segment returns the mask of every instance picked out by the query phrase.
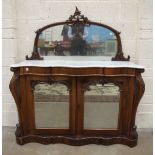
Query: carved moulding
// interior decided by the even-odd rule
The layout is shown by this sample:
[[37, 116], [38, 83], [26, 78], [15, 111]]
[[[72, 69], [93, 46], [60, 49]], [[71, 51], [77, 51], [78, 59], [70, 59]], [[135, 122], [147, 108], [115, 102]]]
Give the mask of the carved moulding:
[[[137, 143], [136, 139], [133, 139], [122, 136], [108, 137], [97, 137], [87, 136], [89, 137], [83, 136], [78, 137], [72, 136], [66, 136], [68, 135], [60, 136], [51, 136], [33, 135], [28, 135], [20, 137], [16, 136], [17, 142], [20, 145], [27, 144], [25, 143], [35, 142], [40, 143], [45, 145], [50, 144], [62, 143], [65, 144], [75, 146], [79, 146], [91, 144], [105, 145], [106, 146], [114, 144], [121, 144], [128, 145], [130, 147], [134, 147]], [[20, 132], [20, 128], [18, 127], [16, 132]]]
[[31, 86], [32, 90], [34, 90], [36, 85], [38, 84], [42, 84], [46, 83], [50, 85], [55, 84], [57, 83], [62, 84], [66, 86], [69, 92], [71, 89], [71, 85], [68, 81], [62, 80], [61, 81], [59, 80], [49, 79], [51, 80], [43, 80], [45, 81], [41, 80], [31, 80]]
[[103, 79], [94, 80], [90, 80], [84, 83], [83, 82], [82, 90], [84, 91], [88, 90], [89, 91], [90, 90], [89, 86], [95, 84], [101, 84], [103, 87], [104, 85], [105, 84], [111, 83], [119, 87], [119, 91], [123, 91], [123, 90], [122, 86], [123, 82], [119, 80], [116, 81], [108, 79], [102, 78]]

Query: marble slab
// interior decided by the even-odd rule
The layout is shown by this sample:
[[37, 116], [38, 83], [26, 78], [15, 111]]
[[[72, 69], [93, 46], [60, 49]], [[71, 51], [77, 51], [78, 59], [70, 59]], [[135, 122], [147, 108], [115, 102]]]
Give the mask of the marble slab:
[[144, 69], [144, 67], [131, 62], [125, 61], [100, 61], [102, 60], [96, 61], [91, 60], [93, 61], [74, 60], [66, 60], [68, 61], [62, 60], [28, 60], [15, 64], [11, 65], [10, 67], [41, 67], [60, 67], [77, 68], [81, 68], [94, 67], [111, 68], [133, 68]]

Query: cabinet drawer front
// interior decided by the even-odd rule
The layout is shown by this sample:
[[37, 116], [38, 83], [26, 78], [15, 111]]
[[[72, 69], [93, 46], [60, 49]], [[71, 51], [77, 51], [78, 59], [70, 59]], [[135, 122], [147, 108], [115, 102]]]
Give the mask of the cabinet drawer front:
[[102, 75], [103, 73], [103, 69], [101, 68], [68, 68], [58, 67], [54, 67], [56, 68], [52, 68], [52, 74], [61, 75], [74, 75], [78, 76], [87, 75]]
[[109, 75], [125, 75], [134, 76], [135, 74], [135, 69], [125, 68], [104, 68], [103, 74], [108, 76]]
[[51, 68], [49, 67], [21, 67], [20, 69], [20, 73], [23, 74], [51, 74]]
[[23, 74], [46, 74], [60, 75], [77, 76], [82, 76], [87, 75], [85, 76], [94, 75], [106, 75], [104, 76], [113, 75], [125, 75], [134, 76], [135, 74], [135, 69], [125, 68], [95, 68], [97, 67], [89, 68], [74, 68], [58, 67], [21, 67], [20, 69], [20, 73]]

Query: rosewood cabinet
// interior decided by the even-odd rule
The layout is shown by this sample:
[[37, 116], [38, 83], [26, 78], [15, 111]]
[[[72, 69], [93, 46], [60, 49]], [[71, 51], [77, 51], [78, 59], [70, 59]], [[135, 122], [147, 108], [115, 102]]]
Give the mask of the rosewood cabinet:
[[37, 30], [32, 54], [31, 56], [26, 55], [26, 61], [11, 66], [11, 70], [14, 74], [10, 82], [10, 89], [16, 103], [19, 118], [19, 122], [15, 133], [17, 143], [21, 145], [30, 142], [38, 142], [43, 144], [58, 143], [62, 143], [72, 145], [101, 144], [107, 145], [114, 144], [124, 144], [132, 147], [136, 145], [138, 137], [136, 130], [135, 120], [137, 107], [144, 92], [144, 83], [141, 75], [144, 71], [143, 67], [130, 62], [130, 56], [124, 57], [121, 40], [120, 32], [107, 25], [91, 21], [80, 12], [76, 6], [74, 14], [70, 16], [68, 20], [61, 22], [49, 24]]
[[131, 147], [136, 146], [138, 136], [136, 131], [135, 118], [138, 104], [144, 92], [144, 84], [141, 73], [145, 70], [141, 67], [128, 62], [123, 64], [125, 66], [114, 67], [114, 62], [111, 62], [111, 67], [102, 66], [100, 67], [93, 67], [89, 65], [82, 68], [76, 67], [71, 64], [71, 67], [66, 66], [60, 67], [52, 67], [43, 65], [44, 59], [39, 65], [35, 64], [36, 61], [26, 66], [26, 62], [14, 65], [11, 68], [14, 74], [10, 83], [10, 89], [16, 102], [19, 118], [19, 124], [17, 124], [16, 137], [17, 143], [21, 145], [30, 142], [38, 142], [43, 144], [58, 143], [63, 143], [71, 145], [100, 144], [109, 145], [118, 143], [127, 145]]

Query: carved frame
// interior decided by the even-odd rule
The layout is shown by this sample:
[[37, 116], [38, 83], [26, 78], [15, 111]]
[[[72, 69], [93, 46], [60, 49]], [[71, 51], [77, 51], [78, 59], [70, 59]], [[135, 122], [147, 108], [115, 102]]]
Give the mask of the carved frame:
[[[92, 24], [104, 27], [112, 31], [115, 35], [117, 39], [117, 51], [115, 57], [112, 57], [111, 61], [128, 61], [130, 60], [130, 56], [129, 55], [126, 59], [124, 56], [122, 49], [122, 45], [121, 41], [120, 32], [119, 32], [113, 28], [107, 25], [96, 22], [91, 21], [86, 17], [83, 15], [81, 15], [81, 11], [76, 7], [76, 9], [73, 15], [70, 16], [69, 19], [63, 22], [59, 22], [51, 24], [48, 25], [41, 28], [36, 31], [36, 35], [34, 43], [33, 51], [31, 57], [28, 57], [28, 55], [26, 55], [26, 60], [43, 60], [43, 57], [40, 56], [38, 50], [38, 44], [39, 36], [43, 30], [44, 30], [51, 27], [65, 24], [69, 25], [71, 24], [75, 25], [73, 24], [88, 24], [88, 25]], [[61, 48], [60, 46], [59, 48]]]

